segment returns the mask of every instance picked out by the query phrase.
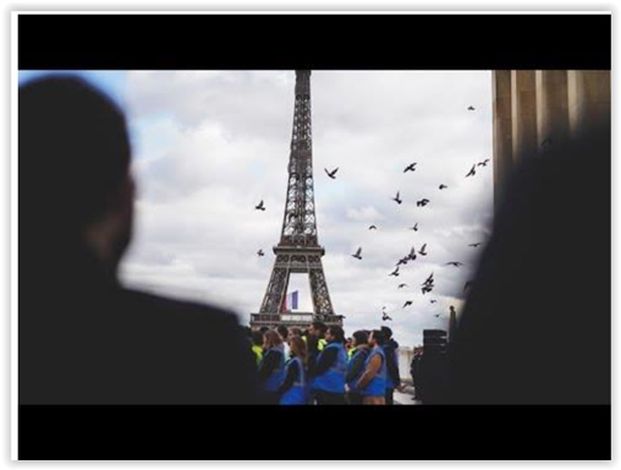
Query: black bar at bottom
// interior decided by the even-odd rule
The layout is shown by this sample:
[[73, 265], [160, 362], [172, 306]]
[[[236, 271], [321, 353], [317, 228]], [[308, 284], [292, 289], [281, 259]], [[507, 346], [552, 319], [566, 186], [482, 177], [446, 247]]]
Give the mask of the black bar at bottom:
[[22, 405], [19, 409], [19, 430], [18, 455], [20, 460], [134, 460], [222, 460], [226, 459], [243, 460], [283, 459], [290, 460], [415, 460], [450, 459], [607, 460], [611, 459], [611, 409], [609, 405], [564, 406], [426, 406], [358, 407], [182, 406], [68, 406]]

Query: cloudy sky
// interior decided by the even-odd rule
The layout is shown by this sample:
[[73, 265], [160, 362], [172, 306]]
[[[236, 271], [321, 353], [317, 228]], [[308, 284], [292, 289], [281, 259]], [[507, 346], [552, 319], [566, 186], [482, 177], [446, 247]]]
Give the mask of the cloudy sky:
[[[345, 332], [381, 325], [381, 307], [386, 306], [397, 341], [406, 346], [422, 343], [422, 328], [447, 327], [449, 305], [461, 306], [464, 282], [472, 277], [481, 248], [469, 248], [468, 244], [486, 240], [492, 212], [492, 161], [470, 178], [464, 178], [472, 164], [492, 156], [491, 72], [373, 71], [313, 71], [311, 78], [315, 195], [319, 240], [327, 251], [322, 261], [335, 313], [346, 315]], [[260, 306], [275, 259], [271, 249], [279, 240], [284, 207], [293, 112], [295, 73], [291, 71], [128, 71], [91, 74], [87, 77], [103, 88], [127, 109], [134, 150], [133, 168], [138, 184], [135, 237], [120, 269], [124, 284], [170, 295], [210, 302], [236, 311], [244, 325]], [[399, 258], [426, 242], [428, 255], [402, 267], [398, 278], [388, 276]], [[293, 275], [289, 290], [300, 290], [301, 310], [312, 308], [307, 276]], [[436, 289], [422, 296], [419, 286], [433, 271]], [[330, 180], [322, 169], [338, 167], [337, 180]], [[417, 161], [417, 171], [403, 174], [403, 168]], [[416, 207], [415, 201], [425, 197], [432, 201], [425, 207]], [[254, 211], [254, 205], [264, 199], [267, 211]], [[399, 190], [404, 203], [399, 206], [391, 199]], [[460, 268], [443, 265], [450, 260], [466, 263]], [[363, 260], [350, 256], [361, 245]], [[260, 258], [255, 253], [260, 247], [267, 255]], [[406, 300], [413, 300], [412, 307], [401, 308]], [[378, 231], [368, 231], [370, 223], [378, 226]], [[418, 222], [419, 231], [407, 229]], [[440, 183], [449, 186], [440, 192]]]

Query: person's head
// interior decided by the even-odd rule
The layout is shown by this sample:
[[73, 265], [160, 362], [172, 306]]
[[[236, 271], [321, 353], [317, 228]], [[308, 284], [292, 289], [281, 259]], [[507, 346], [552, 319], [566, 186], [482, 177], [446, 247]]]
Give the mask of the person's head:
[[377, 330], [372, 330], [369, 336], [369, 345], [373, 347], [383, 345], [386, 340], [384, 333], [381, 329], [379, 330], [375, 329]]
[[262, 346], [263, 344], [263, 333], [259, 332], [261, 331], [252, 331], [252, 337], [251, 337], [253, 345]]
[[322, 338], [324, 337], [327, 330], [326, 326], [323, 322], [319, 321], [315, 321], [313, 322], [312, 322], [308, 329], [308, 331], [309, 335], [319, 337], [317, 338]]
[[301, 329], [297, 327], [293, 327], [291, 328], [290, 329], [290, 335], [293, 336], [297, 336], [301, 337], [303, 335]]
[[268, 331], [269, 331], [269, 327], [263, 326], [259, 328], [259, 331], [263, 334]]
[[334, 341], [343, 343], [345, 341], [343, 328], [337, 325], [334, 325], [327, 328], [327, 331], [325, 337], [326, 340], [331, 342]]
[[393, 334], [392, 330], [388, 327], [387, 326], [383, 326], [382, 325], [381, 330], [383, 333], [384, 339], [387, 341], [391, 339]]
[[267, 330], [263, 335], [263, 345], [265, 349], [267, 349], [278, 346], [282, 344], [282, 340], [280, 335], [276, 331], [272, 330]]
[[[124, 113], [108, 97], [80, 78], [65, 76], [40, 78], [22, 85], [19, 90], [19, 143], [20, 194], [24, 191], [27, 197], [20, 198], [20, 225], [28, 243], [28, 251], [35, 249], [51, 253], [50, 246], [55, 247], [52, 254], [60, 255], [79, 246], [87, 248], [107, 271], [114, 272], [130, 240], [133, 216], [134, 183], [129, 171], [131, 155], [130, 142]], [[44, 196], [34, 198], [32, 194]]]
[[280, 335], [283, 341], [287, 341], [287, 338], [289, 334], [289, 332], [287, 327], [283, 325], [279, 325], [277, 328], [277, 331]]
[[291, 356], [296, 356], [300, 358], [305, 364], [307, 356], [307, 346], [303, 339], [299, 336], [292, 336], [290, 339]]
[[347, 337], [349, 338], [346, 338], [345, 343], [346, 347], [348, 348], [352, 347], [353, 341], [351, 337]]
[[316, 351], [318, 346], [319, 338], [316, 336], [311, 335], [307, 335], [307, 343], [308, 351]]
[[368, 344], [368, 339], [369, 333], [365, 330], [359, 330], [353, 333], [353, 346], [356, 347], [361, 345]]

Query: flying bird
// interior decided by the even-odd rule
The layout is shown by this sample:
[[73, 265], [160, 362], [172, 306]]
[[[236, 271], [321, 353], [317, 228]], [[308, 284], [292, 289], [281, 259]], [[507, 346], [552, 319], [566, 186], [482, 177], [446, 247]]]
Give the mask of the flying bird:
[[427, 254], [425, 250], [426, 246], [426, 242], [421, 248], [418, 253], [423, 256], [426, 256]]
[[451, 265], [457, 267], [462, 266], [463, 264], [462, 262], [456, 261], [453, 261], [445, 263], [445, 265]]
[[397, 266], [394, 271], [389, 274], [389, 276], [399, 276], [399, 266]]
[[396, 265], [398, 268], [398, 266], [407, 264], [409, 257], [404, 257], [399, 259]]
[[421, 291], [423, 295], [427, 293], [432, 291], [433, 287], [432, 285], [424, 285], [426, 286], [422, 287]]
[[471, 105], [469, 106], [468, 106], [467, 110], [470, 111], [474, 111], [475, 109], [475, 107]]
[[260, 249], [257, 251], [257, 255], [260, 257], [264, 256], [264, 253], [262, 249]]
[[435, 299], [431, 299], [430, 302], [432, 304], [436, 303], [438, 301]]
[[370, 225], [368, 229], [371, 230], [375, 230], [377, 229], [376, 225]]
[[428, 199], [424, 198], [416, 202], [416, 204], [419, 208], [421, 206], [423, 207], [427, 205], [430, 201]]
[[325, 167], [324, 170], [328, 176], [332, 179], [335, 179], [335, 176], [339, 168], [338, 167], [331, 171], [328, 171]]
[[382, 314], [382, 321], [384, 321], [388, 320], [392, 321], [392, 318], [384, 312]]
[[473, 176], [477, 173], [476, 172], [475, 169], [476, 165], [475, 163], [470, 170], [466, 175], [466, 177]]
[[259, 204], [256, 206], [255, 207], [256, 210], [260, 210], [264, 211], [267, 209], [264, 206], [264, 202], [262, 199]]
[[403, 203], [402, 202], [401, 198], [400, 200], [400, 195], [399, 191], [395, 194], [397, 195], [393, 198], [391, 199], [393, 200], [399, 204]]
[[413, 301], [409, 300], [405, 302], [402, 308], [404, 308], [408, 306], [411, 306], [413, 303]]
[[424, 285], [429, 284], [434, 282], [433, 277], [434, 276], [433, 271], [424, 282], [424, 283], [420, 285]]
[[445, 189], [449, 187], [443, 184], [440, 184], [439, 186], [439, 190]]
[[440, 316], [440, 314], [435, 314], [434, 317], [439, 318]]
[[351, 256], [359, 260], [361, 260], [362, 259], [361, 254], [361, 247], [358, 247], [358, 248], [355, 254], [352, 254]]
[[412, 227], [411, 228], [412, 230], [417, 231], [418, 231], [418, 223], [414, 223], [416, 224]]
[[413, 162], [405, 168], [403, 172], [405, 173], [409, 171], [415, 171], [415, 167], [417, 163], [415, 162]]
[[412, 261], [416, 259], [416, 251], [415, 247], [412, 247], [409, 254], [407, 255], [407, 259], [412, 260]]
[[476, 242], [478, 243], [472, 243], [467, 246], [472, 247], [474, 247], [475, 248], [481, 245], [481, 242]]
[[477, 166], [487, 166], [488, 161], [489, 163], [489, 158], [486, 159], [482, 161], [477, 163]]
[[407, 285], [406, 283], [402, 283], [398, 285], [398, 287], [399, 289], [407, 286]]

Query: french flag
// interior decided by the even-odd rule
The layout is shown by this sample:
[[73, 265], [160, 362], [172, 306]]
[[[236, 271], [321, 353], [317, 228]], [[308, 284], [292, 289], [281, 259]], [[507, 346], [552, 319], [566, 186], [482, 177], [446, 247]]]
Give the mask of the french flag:
[[283, 310], [285, 311], [298, 309], [298, 291], [296, 290], [287, 295], [284, 300], [283, 306]]

